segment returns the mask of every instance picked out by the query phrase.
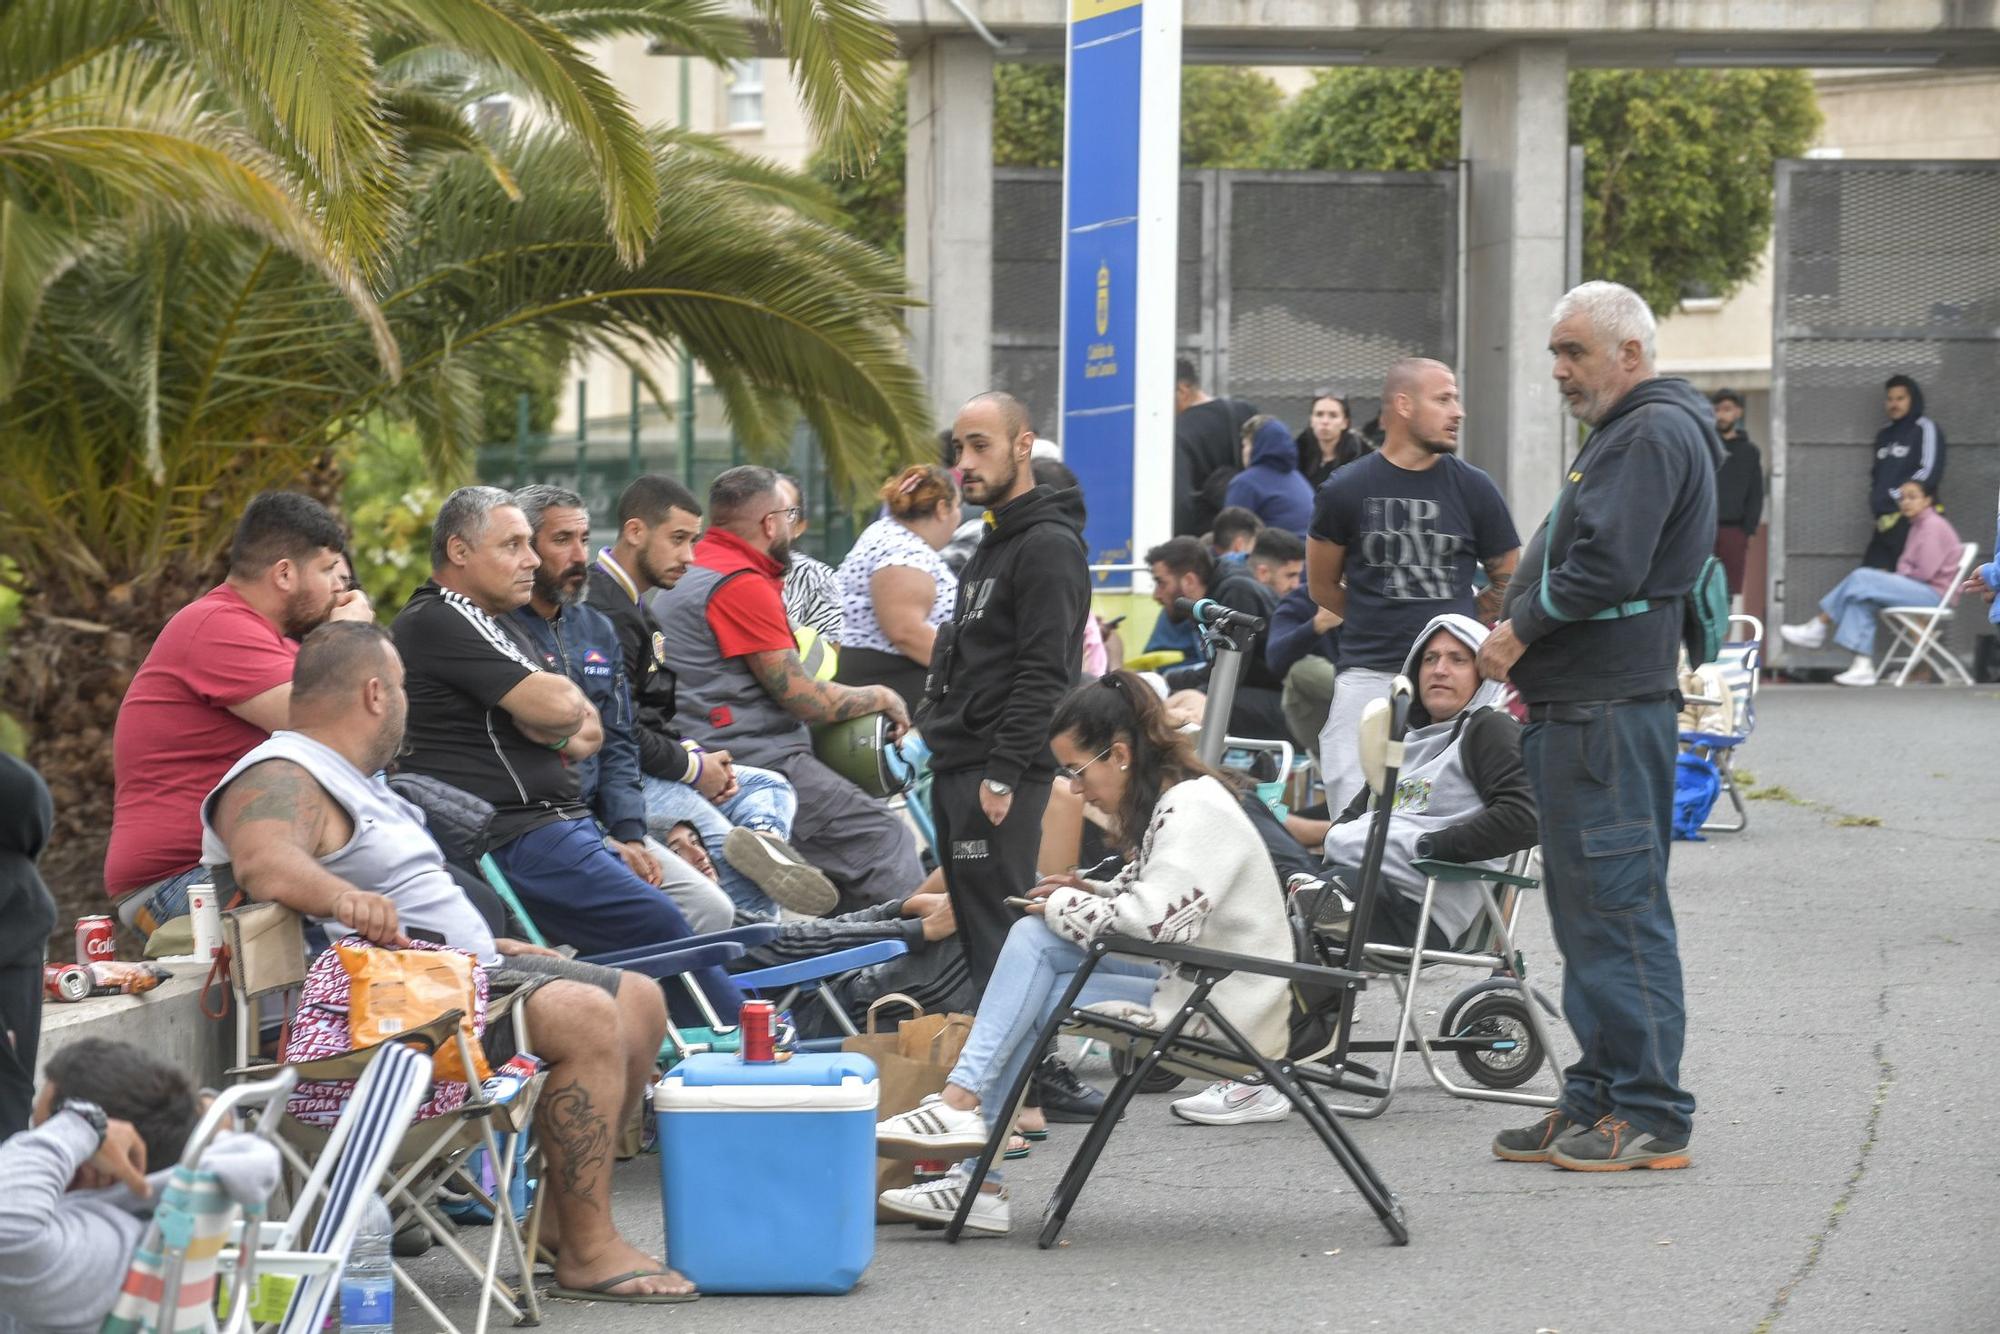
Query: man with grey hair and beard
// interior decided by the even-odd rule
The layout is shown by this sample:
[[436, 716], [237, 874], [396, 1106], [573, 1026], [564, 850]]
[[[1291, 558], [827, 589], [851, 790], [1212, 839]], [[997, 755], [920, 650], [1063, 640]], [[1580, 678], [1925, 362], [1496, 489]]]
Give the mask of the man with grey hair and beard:
[[[391, 631], [407, 672], [408, 749], [399, 766], [470, 792], [496, 807], [488, 842], [495, 861], [547, 937], [589, 955], [689, 937], [694, 933], [673, 900], [638, 875], [609, 846], [581, 792], [580, 768], [604, 743], [600, 712], [568, 675], [547, 668], [511, 614], [530, 600], [540, 562], [526, 515], [505, 490], [478, 486], [458, 489], [441, 505], [432, 538], [433, 578], [414, 592]], [[732, 1015], [741, 1005], [742, 993], [718, 967], [692, 974], [718, 1012]], [[676, 990], [672, 999], [682, 1023], [705, 1022]]]
[[1667, 885], [1677, 754], [1678, 664], [1687, 600], [1715, 540], [1715, 474], [1724, 454], [1707, 400], [1686, 381], [1656, 374], [1654, 317], [1642, 298], [1622, 285], [1595, 280], [1567, 292], [1553, 311], [1553, 375], [1571, 415], [1592, 429], [1541, 529], [1528, 544], [1498, 624], [1481, 647], [1478, 662], [1485, 677], [1512, 681], [1530, 710], [1522, 753], [1537, 803], [1552, 931], [1565, 962], [1563, 1006], [1582, 1053], [1567, 1070], [1559, 1106], [1531, 1126], [1505, 1131], [1492, 1144], [1496, 1156], [1584, 1171], [1685, 1168], [1695, 1100], [1678, 1082], [1686, 1025], [1681, 964]]
[[672, 898], [697, 934], [726, 929], [735, 921], [734, 906], [727, 895], [648, 835], [633, 708], [616, 629], [604, 614], [583, 601], [588, 580], [589, 518], [582, 497], [572, 491], [544, 483], [517, 489], [511, 497], [530, 525], [532, 545], [540, 562], [534, 573], [530, 601], [510, 614], [547, 668], [570, 678], [597, 711], [605, 737], [600, 750], [576, 763], [580, 800], [589, 807], [604, 830], [606, 843], [642, 881], [659, 886]]

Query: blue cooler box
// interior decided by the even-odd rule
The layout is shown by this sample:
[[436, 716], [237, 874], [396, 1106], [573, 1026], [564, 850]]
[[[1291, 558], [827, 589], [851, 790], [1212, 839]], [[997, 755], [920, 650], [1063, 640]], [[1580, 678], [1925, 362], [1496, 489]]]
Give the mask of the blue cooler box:
[[846, 1293], [873, 1259], [878, 1089], [875, 1065], [859, 1053], [809, 1053], [778, 1063], [745, 1063], [733, 1054], [702, 1053], [682, 1061], [657, 1084], [654, 1096], [669, 1263], [709, 1293]]

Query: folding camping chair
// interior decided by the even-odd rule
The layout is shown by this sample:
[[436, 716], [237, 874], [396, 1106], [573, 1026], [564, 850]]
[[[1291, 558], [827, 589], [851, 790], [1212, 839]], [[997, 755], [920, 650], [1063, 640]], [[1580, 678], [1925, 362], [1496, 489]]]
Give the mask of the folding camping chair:
[[[482, 1285], [476, 1330], [483, 1334], [495, 1303], [516, 1323], [538, 1323], [540, 1311], [529, 1262], [539, 1230], [539, 1194], [526, 1210], [526, 1240], [510, 1196], [515, 1164], [533, 1155], [532, 1118], [545, 1076], [538, 1074], [505, 1103], [491, 1101], [477, 1084], [468, 1084], [466, 1103], [455, 1109], [411, 1123], [410, 1118], [425, 1099], [420, 1092], [390, 1150], [391, 1183], [384, 1192], [398, 1228], [417, 1221]], [[306, 977], [307, 957], [302, 918], [294, 911], [277, 903], [256, 903], [223, 914], [230, 984], [237, 1013], [235, 1078], [262, 1079], [290, 1069], [300, 1081], [356, 1081], [355, 1097], [369, 1070], [398, 1044], [419, 1043], [432, 1052], [454, 1043], [466, 1070], [475, 1068], [471, 1045], [459, 1027], [460, 1011], [448, 1012], [387, 1042], [319, 1060], [289, 1064], [255, 1063], [261, 1032], [258, 1014], [268, 1001], [287, 1019], [297, 1007]], [[336, 1150], [347, 1113], [329, 1130], [284, 1113], [275, 1139], [293, 1173], [311, 1188]], [[496, 1221], [483, 1262], [432, 1209], [436, 1188], [447, 1183], [468, 1193], [491, 1211]], [[533, 1050], [525, 1014], [510, 996], [496, 997], [488, 1008], [489, 1023], [512, 1010], [520, 1049]], [[398, 1265], [397, 1279], [441, 1328], [456, 1334], [457, 1329]], [[494, 1167], [495, 1186], [488, 1190], [467, 1160], [483, 1148]], [[500, 1247], [506, 1242], [519, 1280], [511, 1285], [500, 1276]]]
[[1700, 827], [1701, 832], [1740, 832], [1747, 828], [1748, 810], [1733, 769], [1736, 749], [1749, 740], [1757, 725], [1755, 709], [1762, 667], [1763, 623], [1755, 617], [1740, 614], [1729, 617], [1729, 639], [1721, 646], [1715, 665], [1728, 692], [1731, 728], [1727, 733], [1683, 729], [1678, 735], [1682, 749], [1710, 761], [1717, 771], [1721, 796], [1726, 796], [1736, 813], [1734, 823], [1725, 823], [1712, 812]]
[[[1362, 947], [1381, 887], [1381, 871], [1392, 802], [1381, 802], [1373, 818], [1362, 864], [1352, 935], [1343, 966], [1270, 959], [1106, 934], [1093, 941], [1070, 986], [1042, 1026], [1030, 1050], [1040, 1050], [1066, 1028], [1125, 1048], [1131, 1063], [1115, 1082], [1049, 1203], [1038, 1243], [1044, 1250], [1054, 1245], [1081, 1190], [1135, 1092], [1161, 1068], [1203, 1080], [1259, 1078], [1280, 1092], [1299, 1112], [1369, 1205], [1396, 1244], [1407, 1244], [1409, 1235], [1402, 1207], [1320, 1093], [1352, 1086], [1347, 1056], [1354, 1000], [1370, 979], [1361, 969]], [[1184, 1005], [1159, 1030], [1076, 1005], [1077, 998], [1098, 962], [1112, 953], [1177, 968], [1195, 984]], [[1210, 998], [1217, 983], [1242, 971], [1290, 981], [1293, 998], [1291, 1051], [1276, 1058], [1265, 1055], [1215, 1008]], [[1363, 721], [1365, 767], [1377, 792], [1394, 790], [1411, 696], [1410, 682], [1398, 676], [1388, 700], [1372, 704]], [[986, 1175], [1000, 1157], [1034, 1072], [1029, 1061], [993, 1117], [993, 1127], [945, 1233], [948, 1241], [958, 1240]], [[1190, 1036], [1191, 1022], [1205, 1020], [1202, 1036]]]
[[[354, 1095], [322, 1147], [286, 1218], [243, 1223], [234, 1246], [221, 1252], [222, 1263], [235, 1262], [240, 1274], [296, 1280], [278, 1327], [279, 1334], [320, 1334], [336, 1296], [342, 1271], [362, 1221], [367, 1202], [393, 1170], [412, 1119], [431, 1088], [431, 1042], [444, 1039], [435, 1023], [375, 1048], [356, 1082]], [[255, 1318], [257, 1286], [242, 1280], [232, 1293], [227, 1334], [236, 1334]], [[397, 1266], [397, 1278], [445, 1329], [454, 1328]], [[455, 1031], [458, 1015], [442, 1016]], [[482, 1299], [480, 1328], [484, 1328], [486, 1305]]]
[[[266, 1200], [238, 1203], [227, 1194], [214, 1171], [202, 1167], [204, 1156], [237, 1107], [258, 1100], [264, 1105], [257, 1133], [268, 1141], [297, 1076], [286, 1070], [274, 1079], [234, 1087], [217, 1096], [190, 1134], [180, 1160], [163, 1188], [113, 1307], [101, 1326], [101, 1334], [179, 1334], [184, 1331], [216, 1332], [215, 1297], [223, 1248], [233, 1235], [261, 1228]], [[253, 1247], [237, 1255], [227, 1295], [228, 1332], [235, 1334], [246, 1326], [245, 1297], [254, 1289], [257, 1250]]]
[[1963, 663], [1942, 641], [1942, 632], [1953, 619], [1956, 604], [1977, 560], [1978, 544], [1966, 542], [1950, 585], [1934, 605], [1889, 607], [1881, 610], [1877, 620], [1892, 633], [1893, 641], [1877, 669], [1877, 682], [1887, 679], [1892, 669], [1898, 669], [1893, 685], [1903, 687], [1919, 663], [1928, 664], [1943, 681], [1971, 685], [1974, 679]]

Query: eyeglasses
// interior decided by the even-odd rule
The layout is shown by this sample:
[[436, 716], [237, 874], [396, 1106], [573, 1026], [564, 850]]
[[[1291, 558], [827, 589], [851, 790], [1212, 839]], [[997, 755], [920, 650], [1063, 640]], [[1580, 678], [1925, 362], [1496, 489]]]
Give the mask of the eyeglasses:
[[796, 523], [802, 520], [804, 515], [803, 506], [796, 506], [788, 507], [768, 511], [764, 517], [768, 518], [774, 515], [785, 515], [790, 522]]
[[1074, 782], [1080, 781], [1083, 772], [1091, 765], [1104, 758], [1112, 747], [1108, 746], [1083, 764], [1074, 767], [1064, 766], [1059, 767], [1056, 772], [1059, 777], [1067, 781]]

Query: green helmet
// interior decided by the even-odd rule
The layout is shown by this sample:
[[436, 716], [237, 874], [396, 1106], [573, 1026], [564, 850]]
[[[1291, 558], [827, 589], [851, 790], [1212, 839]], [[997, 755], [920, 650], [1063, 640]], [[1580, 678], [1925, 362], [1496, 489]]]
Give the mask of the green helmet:
[[815, 754], [820, 761], [872, 797], [883, 798], [899, 794], [908, 788], [911, 775], [908, 762], [898, 763], [900, 756], [889, 740], [889, 720], [887, 714], [874, 713], [836, 723], [819, 725], [811, 729]]

